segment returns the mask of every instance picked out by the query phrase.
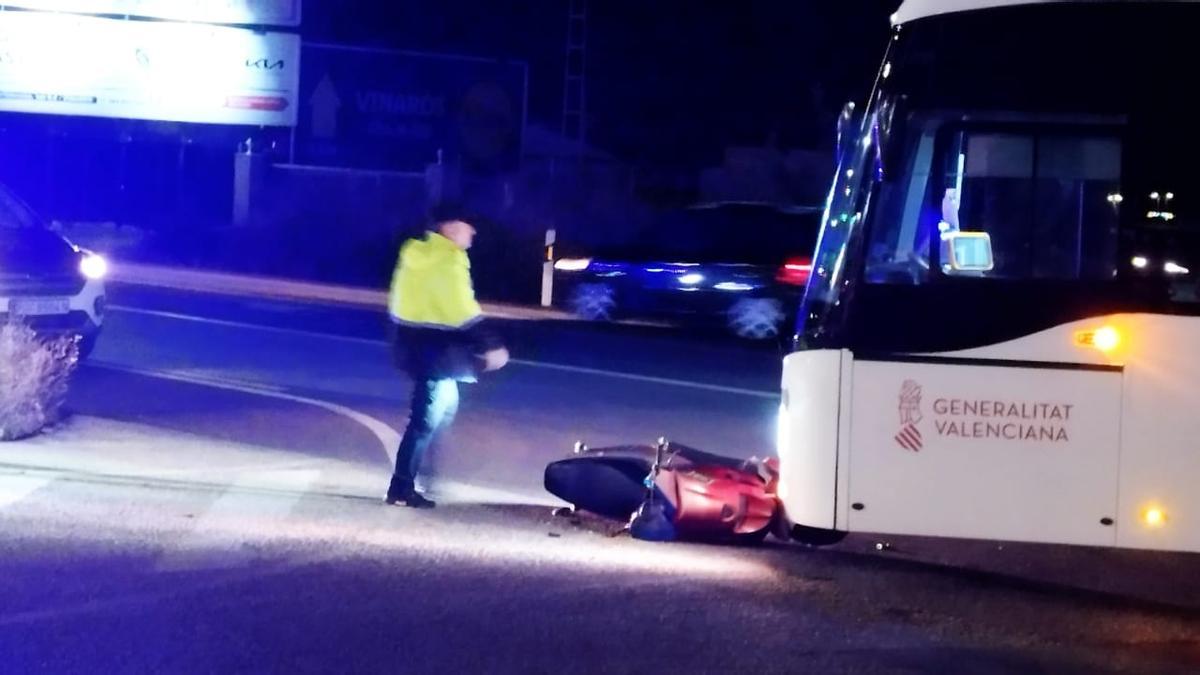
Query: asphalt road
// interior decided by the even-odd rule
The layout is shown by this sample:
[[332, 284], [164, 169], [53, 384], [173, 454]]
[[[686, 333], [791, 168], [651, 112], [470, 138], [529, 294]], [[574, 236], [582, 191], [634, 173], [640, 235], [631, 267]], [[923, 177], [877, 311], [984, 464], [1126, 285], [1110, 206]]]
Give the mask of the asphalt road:
[[779, 355], [712, 335], [682, 335], [660, 329], [517, 321], [501, 324], [518, 362], [465, 392], [461, 414], [433, 469], [442, 505], [430, 513], [381, 505], [397, 431], [403, 428], [407, 381], [389, 367], [381, 317], [366, 311], [119, 287], [110, 292], [113, 309], [95, 357], [76, 376], [66, 422], [42, 437], [0, 446], [0, 672], [342, 672], [397, 673], [468, 672], [1159, 673], [1200, 671], [1200, 556], [977, 542], [895, 539], [882, 552], [868, 535], [820, 551], [776, 542], [756, 549], [635, 542], [607, 522], [556, 518], [540, 485], [544, 463], [567, 454], [576, 438], [597, 445], [668, 437], [717, 452], [745, 456], [771, 451]]

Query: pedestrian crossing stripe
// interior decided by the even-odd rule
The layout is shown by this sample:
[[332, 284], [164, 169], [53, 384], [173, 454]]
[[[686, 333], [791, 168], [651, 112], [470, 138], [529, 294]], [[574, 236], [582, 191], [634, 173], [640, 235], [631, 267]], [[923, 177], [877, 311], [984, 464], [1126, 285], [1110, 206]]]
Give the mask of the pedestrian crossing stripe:
[[[160, 558], [155, 568], [159, 571], [182, 571], [204, 569], [227, 569], [247, 565], [253, 555], [229, 544], [256, 538], [239, 536], [237, 524], [250, 518], [254, 535], [261, 533], [265, 525], [285, 519], [308, 492], [311, 486], [322, 473], [318, 470], [250, 472], [242, 475], [196, 519], [194, 526]], [[256, 491], [268, 489], [277, 494], [265, 496]]]
[[15, 475], [0, 475], [0, 509], [4, 508], [21, 501], [39, 489], [53, 481], [55, 477], [42, 477], [17, 474]]

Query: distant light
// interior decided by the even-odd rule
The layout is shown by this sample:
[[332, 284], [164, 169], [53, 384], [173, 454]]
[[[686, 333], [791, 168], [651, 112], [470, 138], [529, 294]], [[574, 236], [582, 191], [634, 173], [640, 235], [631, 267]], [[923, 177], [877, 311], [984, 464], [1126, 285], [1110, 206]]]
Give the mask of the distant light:
[[725, 291], [738, 292], [752, 290], [756, 287], [754, 285], [738, 282], [722, 282], [715, 285], [714, 288], [718, 290]]
[[1165, 195], [1165, 200], [1169, 201], [1173, 199], [1175, 195], [1171, 192], [1167, 192]]
[[107, 262], [101, 256], [94, 254], [86, 254], [80, 263], [80, 271], [87, 279], [98, 280], [106, 276], [108, 269]]
[[1107, 202], [1115, 205], [1119, 204], [1123, 202], [1123, 196], [1119, 193], [1112, 193], [1107, 196]]
[[1131, 261], [1132, 266], [1138, 269], [1144, 269], [1149, 265], [1149, 261], [1146, 257], [1142, 256], [1134, 256]]
[[1143, 512], [1143, 520], [1146, 525], [1150, 527], [1160, 527], [1164, 525], [1167, 519], [1165, 512], [1161, 508], [1155, 507], [1150, 507]]
[[852, 178], [855, 174], [854, 170], [852, 169], [848, 169], [845, 173], [847, 178]]
[[554, 263], [554, 269], [561, 271], [585, 271], [590, 265], [592, 260], [587, 258], [581, 259], [564, 258], [559, 260]]
[[1151, 193], [1149, 197], [1153, 200], [1157, 200], [1160, 198], [1160, 194], [1156, 191]]
[[704, 275], [697, 273], [690, 273], [679, 277], [679, 283], [686, 285], [694, 285], [699, 284], [705, 280]]
[[891, 62], [887, 62], [884, 66], [882, 77], [883, 79], [887, 79], [889, 77], [892, 70], [892, 66]]
[[1186, 275], [1190, 273], [1189, 269], [1178, 264], [1172, 261], [1169, 261], [1164, 264], [1164, 272], [1168, 274], [1177, 275]]

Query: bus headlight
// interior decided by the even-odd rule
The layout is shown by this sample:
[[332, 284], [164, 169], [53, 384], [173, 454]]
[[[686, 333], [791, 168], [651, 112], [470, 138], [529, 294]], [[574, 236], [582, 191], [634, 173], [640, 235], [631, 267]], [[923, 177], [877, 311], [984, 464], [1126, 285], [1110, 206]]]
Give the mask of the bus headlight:
[[786, 415], [787, 411], [786, 404], [781, 403], [779, 407], [776, 422], [777, 427], [776, 432], [776, 456], [781, 457], [786, 449], [788, 440]]

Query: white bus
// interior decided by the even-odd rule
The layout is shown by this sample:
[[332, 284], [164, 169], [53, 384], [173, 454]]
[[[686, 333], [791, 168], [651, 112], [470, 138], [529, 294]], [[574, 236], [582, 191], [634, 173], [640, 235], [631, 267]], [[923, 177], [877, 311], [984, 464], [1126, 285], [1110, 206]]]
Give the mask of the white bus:
[[793, 536], [814, 543], [831, 543], [849, 531], [1200, 552], [1200, 112], [1192, 98], [1200, 70], [1194, 49], [1200, 2], [1102, 2], [907, 0], [893, 17], [894, 29], [871, 99], [847, 130], [790, 356], [785, 359], [779, 429], [780, 495]]

